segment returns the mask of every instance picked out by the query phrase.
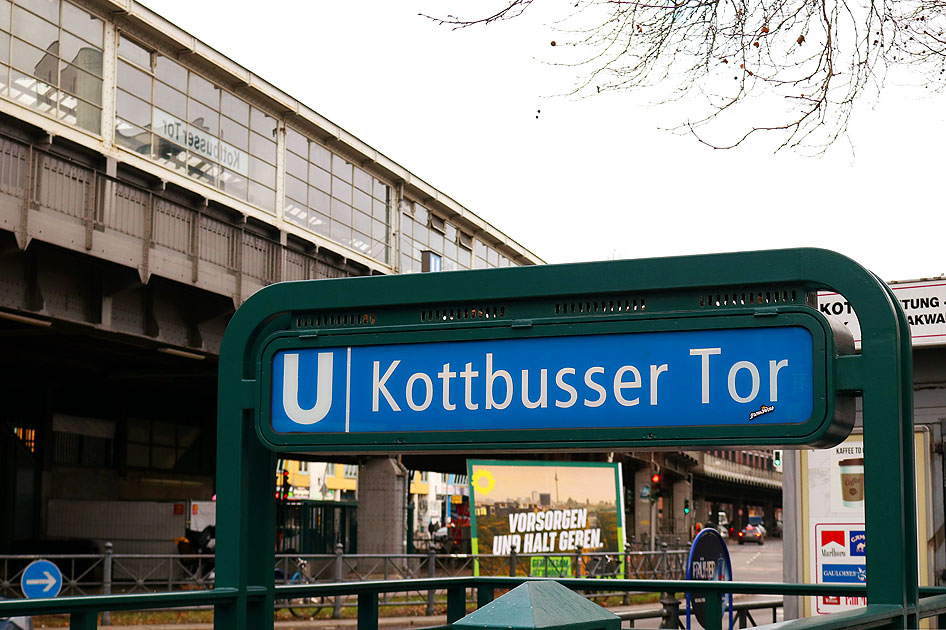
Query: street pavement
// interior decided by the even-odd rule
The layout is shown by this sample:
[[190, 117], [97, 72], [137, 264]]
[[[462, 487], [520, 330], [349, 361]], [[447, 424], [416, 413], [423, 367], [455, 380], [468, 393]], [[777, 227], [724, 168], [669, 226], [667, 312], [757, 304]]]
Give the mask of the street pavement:
[[782, 540], [769, 538], [761, 546], [754, 543], [748, 543], [741, 545], [730, 543], [729, 550], [733, 568], [733, 580], [748, 582], [782, 582]]

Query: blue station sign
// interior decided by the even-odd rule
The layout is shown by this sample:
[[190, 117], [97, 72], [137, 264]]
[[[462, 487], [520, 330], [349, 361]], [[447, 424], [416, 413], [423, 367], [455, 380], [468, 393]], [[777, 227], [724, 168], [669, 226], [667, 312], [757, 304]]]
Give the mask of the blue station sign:
[[562, 437], [572, 449], [634, 443], [653, 445], [685, 439], [708, 444], [738, 443], [740, 438], [755, 443], [827, 443], [849, 429], [850, 418], [849, 407], [835, 405], [830, 364], [835, 348], [830, 325], [814, 311], [767, 318], [719, 317], [645, 323], [648, 328], [627, 326], [598, 327], [594, 333], [576, 334], [573, 326], [534, 327], [523, 334], [516, 330], [463, 331], [442, 335], [398, 331], [393, 334], [296, 336], [282, 333], [265, 342], [261, 355], [259, 435], [271, 448], [367, 452], [383, 447], [421, 451], [459, 447], [488, 449], [492, 444], [539, 448]]
[[280, 350], [272, 356], [272, 428], [279, 433], [351, 433], [518, 429], [581, 429], [654, 426], [781, 425], [802, 423], [812, 415], [814, 396], [811, 331], [800, 326], [702, 331], [664, 332]]

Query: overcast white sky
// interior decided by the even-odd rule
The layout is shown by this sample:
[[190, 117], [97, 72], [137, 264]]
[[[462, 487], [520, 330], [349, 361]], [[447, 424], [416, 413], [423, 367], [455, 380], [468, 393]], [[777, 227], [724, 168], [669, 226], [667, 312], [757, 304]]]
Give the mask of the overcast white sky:
[[716, 152], [689, 138], [658, 130], [680, 120], [667, 108], [648, 106], [646, 95], [610, 94], [579, 101], [553, 96], [569, 88], [573, 75], [544, 63], [554, 51], [549, 23], [568, 3], [545, 1], [516, 21], [454, 32], [417, 15], [421, 12], [441, 14], [455, 6], [480, 7], [479, 1], [405, 0], [330, 1], [326, 0], [144, 0], [144, 4], [374, 147], [552, 263], [807, 246], [828, 247], [854, 258], [887, 280], [915, 279], [946, 274], [943, 141], [946, 137], [946, 95], [922, 100], [903, 88], [890, 88], [878, 103], [864, 102], [852, 123], [849, 141], [841, 141], [824, 156], [811, 158], [758, 146]]

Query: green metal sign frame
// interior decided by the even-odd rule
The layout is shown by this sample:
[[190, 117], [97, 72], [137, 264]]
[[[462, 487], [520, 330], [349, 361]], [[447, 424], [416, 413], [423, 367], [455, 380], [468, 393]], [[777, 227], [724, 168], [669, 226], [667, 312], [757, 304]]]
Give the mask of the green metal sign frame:
[[[743, 253], [414, 275], [327, 280], [275, 285], [257, 293], [238, 310], [227, 329], [221, 349], [218, 397], [218, 490], [217, 587], [237, 589], [237, 597], [215, 607], [218, 626], [239, 630], [273, 627], [273, 542], [275, 538], [274, 453], [339, 451], [373, 453], [432, 451], [595, 449], [824, 444], [839, 442], [849, 429], [853, 395], [863, 397], [867, 537], [884, 542], [867, 548], [868, 606], [899, 610], [903, 628], [916, 626], [918, 600], [915, 507], [912, 471], [912, 386], [910, 338], [905, 316], [885, 284], [848, 258], [825, 250], [797, 249]], [[267, 411], [269, 362], [275, 348], [299, 343], [309, 347], [523, 336], [571, 335], [709, 328], [800, 325], [813, 330], [818, 378], [816, 413], [794, 433], [786, 435], [784, 429], [703, 433], [692, 430], [649, 428], [646, 433], [607, 433], [590, 440], [566, 431], [538, 444], [535, 435], [476, 436], [431, 440], [391, 433], [347, 442], [333, 438], [274, 434], [261, 419]], [[861, 354], [850, 354], [849, 342], [818, 314], [811, 301], [817, 289], [841, 292], [856, 310], [863, 332]]]
[[[810, 307], [785, 305], [776, 309], [763, 308], [761, 314], [751, 307], [730, 310], [738, 312], [658, 315], [611, 313], [594, 316], [572, 315], [530, 319], [526, 326], [521, 318], [490, 323], [438, 322], [405, 332], [399, 325], [310, 330], [305, 328], [274, 332], [260, 344], [257, 428], [261, 438], [270, 449], [280, 452], [365, 452], [496, 451], [605, 450], [675, 446], [683, 442], [691, 446], [788, 444], [833, 445], [846, 436], [853, 425], [854, 413], [853, 397], [835, 395], [833, 362], [836, 355], [852, 353], [854, 347], [849, 332], [832, 330], [826, 318]], [[659, 426], [581, 429], [455, 430], [446, 425], [443, 430], [360, 433], [276, 433], [270, 424], [273, 355], [280, 350], [394, 344], [510, 339], [533, 339], [566, 336], [645, 332], [698, 331], [780, 327], [784, 326], [802, 327], [811, 334], [813, 343], [813, 414], [803, 422], [790, 425], [715, 424], [711, 426]], [[279, 297], [300, 291], [311, 292], [317, 302], [322, 288], [311, 283], [288, 283], [271, 287], [284, 293], [273, 298], [266, 288], [257, 295], [267, 303], [284, 303]], [[376, 277], [377, 281], [393, 279], [411, 280], [407, 287], [416, 300], [430, 298], [422, 292], [424, 275], [405, 277]], [[371, 293], [387, 287], [385, 282], [359, 283], [359, 290]], [[473, 281], [482, 271], [458, 278], [461, 284], [465, 276]], [[421, 309], [411, 304], [400, 308], [416, 311]], [[517, 304], [504, 307], [511, 311]]]

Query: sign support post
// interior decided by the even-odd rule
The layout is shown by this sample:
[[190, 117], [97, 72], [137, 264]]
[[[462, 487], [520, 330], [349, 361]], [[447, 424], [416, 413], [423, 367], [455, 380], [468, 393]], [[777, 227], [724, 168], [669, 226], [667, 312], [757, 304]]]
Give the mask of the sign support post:
[[[919, 627], [916, 607], [919, 595], [917, 557], [916, 490], [914, 484], [913, 415], [911, 344], [908, 323], [891, 290], [881, 280], [873, 277], [880, 291], [858, 291], [848, 298], [858, 314], [864, 313], [860, 376], [860, 385], [854, 387], [862, 392], [865, 454], [865, 510], [867, 539], [882, 542], [867, 550], [867, 603], [893, 604], [904, 608], [903, 628]], [[904, 554], [880, 552], [893, 545]], [[886, 371], [895, 369], [893, 375]]]
[[[215, 565], [215, 586], [237, 588], [237, 600], [215, 606], [215, 627], [245, 630], [273, 628], [276, 506], [274, 479], [276, 456], [262, 445], [256, 434], [254, 417], [243, 408], [248, 402], [234, 389], [221, 387], [218, 399], [217, 470], [217, 519]], [[220, 378], [233, 382], [242, 382], [239, 362], [220, 360]]]

